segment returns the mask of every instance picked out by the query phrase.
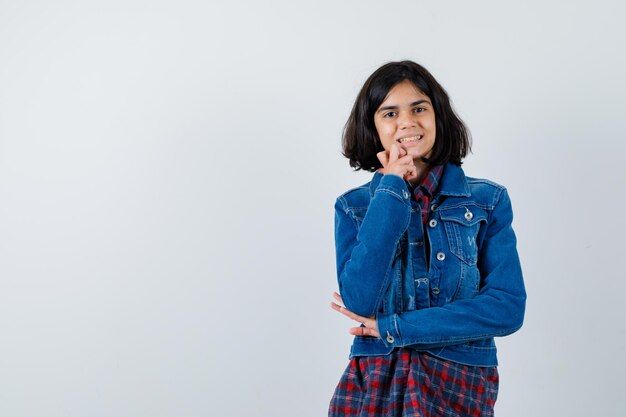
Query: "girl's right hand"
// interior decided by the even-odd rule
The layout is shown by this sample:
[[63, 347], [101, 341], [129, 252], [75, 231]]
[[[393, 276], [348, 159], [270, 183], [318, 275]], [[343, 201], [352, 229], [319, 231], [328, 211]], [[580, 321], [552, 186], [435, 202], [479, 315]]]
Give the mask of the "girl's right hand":
[[382, 151], [376, 154], [383, 167], [376, 171], [382, 174], [390, 174], [400, 176], [406, 180], [410, 180], [417, 177], [417, 169], [414, 163], [412, 155], [407, 154], [406, 150], [397, 144], [393, 143], [389, 151]]
[[358, 327], [354, 327], [349, 330], [350, 334], [357, 336], [367, 336], [380, 338], [380, 334], [378, 330], [377, 321], [375, 316], [367, 318], [356, 314], [346, 308], [340, 295], [334, 291], [333, 296], [337, 302], [331, 302], [331, 308], [343, 314], [349, 318], [363, 324], [365, 327], [360, 326]]

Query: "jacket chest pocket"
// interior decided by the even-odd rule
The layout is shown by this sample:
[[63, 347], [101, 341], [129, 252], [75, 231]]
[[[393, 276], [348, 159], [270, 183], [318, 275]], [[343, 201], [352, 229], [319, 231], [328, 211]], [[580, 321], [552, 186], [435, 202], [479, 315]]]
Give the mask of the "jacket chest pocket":
[[450, 250], [455, 255], [462, 261], [469, 265], [476, 265], [478, 252], [477, 243], [477, 238], [481, 225], [487, 222], [487, 213], [476, 206], [469, 205], [447, 209], [441, 208], [439, 210], [441, 219], [444, 224]]

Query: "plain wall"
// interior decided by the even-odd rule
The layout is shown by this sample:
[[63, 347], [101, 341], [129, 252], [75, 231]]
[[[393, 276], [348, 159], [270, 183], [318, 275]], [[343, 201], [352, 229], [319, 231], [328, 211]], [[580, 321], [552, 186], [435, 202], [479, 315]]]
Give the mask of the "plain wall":
[[501, 384], [496, 410], [499, 416], [625, 416], [626, 398], [622, 393], [626, 351], [624, 245], [626, 229], [624, 103], [626, 92], [624, 5], [617, 1], [314, 1], [54, 1], [0, 1], [0, 417], [199, 416], [320, 416], [326, 413], [329, 400], [347, 361], [352, 323], [327, 307], [336, 286], [333, 233], [333, 203], [339, 193], [370, 180], [370, 173], [353, 173], [340, 153], [340, 134], [359, 88], [372, 71], [390, 60], [411, 59], [425, 65], [446, 88], [473, 135], [474, 150], [463, 166], [468, 175], [490, 179], [508, 186], [528, 294], [526, 324], [518, 333], [498, 340]]

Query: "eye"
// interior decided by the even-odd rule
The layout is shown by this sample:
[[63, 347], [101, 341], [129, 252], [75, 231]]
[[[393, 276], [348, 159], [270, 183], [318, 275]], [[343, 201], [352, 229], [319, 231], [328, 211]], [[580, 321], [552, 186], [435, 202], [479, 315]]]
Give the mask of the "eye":
[[413, 112], [420, 113], [426, 111], [426, 108], [421, 107], [417, 107], [413, 109], [415, 111]]
[[397, 113], [393, 111], [389, 111], [391, 112], [387, 112], [383, 114], [383, 117], [386, 118], [395, 117]]

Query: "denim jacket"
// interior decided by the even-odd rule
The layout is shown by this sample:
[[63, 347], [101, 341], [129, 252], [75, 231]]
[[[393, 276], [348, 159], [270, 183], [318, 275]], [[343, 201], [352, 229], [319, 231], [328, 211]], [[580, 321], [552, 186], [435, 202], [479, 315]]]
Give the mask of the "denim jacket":
[[526, 296], [512, 223], [511, 201], [505, 188], [488, 180], [466, 177], [460, 166], [448, 163], [445, 167], [439, 186], [432, 200], [427, 224], [422, 225], [420, 207], [411, 194], [405, 181], [400, 176], [375, 174], [369, 183], [351, 190], [338, 197], [335, 206], [335, 233], [337, 269], [340, 293], [347, 308], [359, 315], [376, 318], [381, 338], [355, 336], [350, 356], [386, 355], [396, 347], [406, 347], [427, 352], [443, 359], [474, 366], [497, 366], [497, 358], [494, 337], [511, 334], [522, 327]]

